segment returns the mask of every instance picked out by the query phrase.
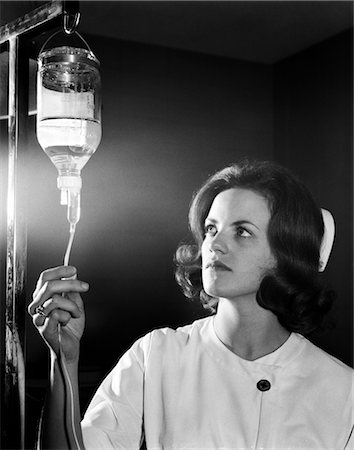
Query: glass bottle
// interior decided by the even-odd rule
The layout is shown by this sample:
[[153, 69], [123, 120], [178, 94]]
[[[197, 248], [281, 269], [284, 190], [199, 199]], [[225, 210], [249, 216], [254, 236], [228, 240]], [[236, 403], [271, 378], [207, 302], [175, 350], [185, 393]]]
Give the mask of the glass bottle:
[[61, 191], [61, 204], [68, 204], [68, 218], [70, 223], [77, 223], [80, 216], [81, 171], [89, 159], [96, 150], [101, 140], [101, 83], [98, 60], [91, 51], [86, 49], [66, 46], [60, 46], [40, 53], [38, 60], [37, 87], [37, 138], [40, 145], [58, 170], [58, 187]]

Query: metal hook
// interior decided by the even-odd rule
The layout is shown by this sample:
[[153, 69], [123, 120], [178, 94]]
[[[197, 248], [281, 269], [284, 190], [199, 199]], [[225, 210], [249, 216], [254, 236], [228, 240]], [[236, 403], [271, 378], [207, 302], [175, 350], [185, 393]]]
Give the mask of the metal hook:
[[[64, 30], [66, 34], [72, 34], [76, 29], [79, 23], [80, 19], [80, 12], [76, 12], [74, 16], [66, 12], [64, 12]], [[69, 24], [71, 18], [72, 19], [72, 23], [70, 26]]]

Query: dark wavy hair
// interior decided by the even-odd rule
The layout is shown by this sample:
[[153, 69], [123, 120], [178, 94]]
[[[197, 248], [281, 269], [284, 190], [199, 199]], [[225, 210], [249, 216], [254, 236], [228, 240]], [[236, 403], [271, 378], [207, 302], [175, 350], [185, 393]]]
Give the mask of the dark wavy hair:
[[176, 269], [175, 274], [178, 283], [188, 298], [199, 299], [205, 308], [212, 312], [216, 312], [218, 299], [210, 296], [203, 290], [201, 272], [201, 246], [204, 239], [204, 223], [214, 199], [220, 192], [237, 187], [251, 190], [261, 195], [267, 200], [271, 215], [267, 232], [269, 244], [277, 263], [276, 268], [262, 279], [256, 298], [259, 305], [275, 314], [280, 322], [287, 330], [305, 334], [309, 334], [320, 326], [324, 316], [329, 311], [335, 294], [324, 287], [318, 271], [319, 265], [320, 247], [324, 231], [324, 226], [321, 211], [305, 185], [285, 168], [269, 161], [245, 161], [227, 167], [211, 176], [194, 196], [191, 205], [189, 215], [189, 224], [195, 243], [191, 244], [181, 244], [176, 251], [175, 258]]

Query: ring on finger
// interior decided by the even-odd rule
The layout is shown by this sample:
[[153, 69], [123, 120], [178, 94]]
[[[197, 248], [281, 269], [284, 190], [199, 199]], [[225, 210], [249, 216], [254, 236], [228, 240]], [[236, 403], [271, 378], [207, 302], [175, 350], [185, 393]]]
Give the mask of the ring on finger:
[[46, 313], [45, 313], [43, 305], [41, 305], [37, 307], [36, 306], [35, 313], [38, 314], [43, 317], [47, 317]]

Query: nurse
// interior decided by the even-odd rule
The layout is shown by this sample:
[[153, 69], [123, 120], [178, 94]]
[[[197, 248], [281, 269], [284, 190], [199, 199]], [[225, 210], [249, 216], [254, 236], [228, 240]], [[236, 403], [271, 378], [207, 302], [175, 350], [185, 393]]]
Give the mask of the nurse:
[[[80, 339], [84, 329], [84, 311], [80, 294], [88, 290], [88, 286], [78, 280], [62, 280], [77, 273], [73, 267], [59, 267], [42, 272], [28, 310], [50, 350], [51, 370], [50, 387], [41, 424], [41, 447], [46, 448], [71, 448], [70, 424], [65, 423], [65, 376], [69, 378], [75, 404], [73, 420], [77, 427], [77, 444], [88, 449], [139, 449], [353, 449], [353, 370], [312, 344], [305, 336], [319, 327], [331, 304], [332, 294], [323, 286], [319, 272], [325, 268], [333, 239], [329, 222], [302, 183], [285, 169], [271, 162], [245, 162], [223, 169], [207, 180], [194, 197], [188, 218], [195, 243], [181, 245], [176, 252], [176, 278], [188, 298], [198, 298], [210, 312], [209, 316], [177, 329], [164, 328], [155, 330], [136, 341], [98, 388], [80, 425], [77, 372]], [[65, 374], [59, 357], [58, 322], [62, 325], [61, 347], [66, 359]]]

